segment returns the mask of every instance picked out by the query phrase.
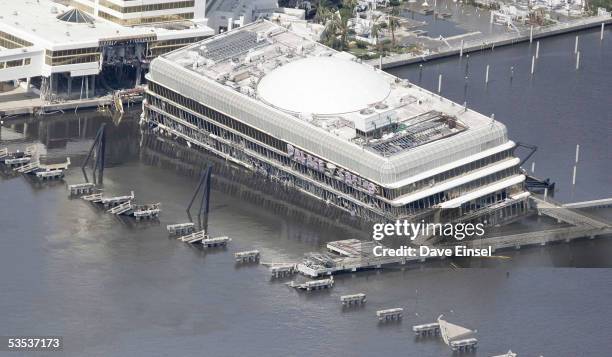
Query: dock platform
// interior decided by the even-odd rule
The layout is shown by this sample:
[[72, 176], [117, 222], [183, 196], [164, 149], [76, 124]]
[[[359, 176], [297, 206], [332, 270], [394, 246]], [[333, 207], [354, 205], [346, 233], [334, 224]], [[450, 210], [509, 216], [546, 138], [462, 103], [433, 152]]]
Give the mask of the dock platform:
[[254, 263], [260, 260], [260, 252], [257, 250], [252, 250], [250, 251], [238, 252], [234, 255], [237, 263]]
[[187, 235], [177, 237], [177, 239], [183, 242], [192, 244], [197, 243], [198, 243], [203, 240], [208, 238], [208, 236], [205, 231], [206, 230], [202, 230], [200, 231], [194, 232]]
[[226, 236], [219, 236], [221, 237], [216, 237], [212, 238], [204, 239], [200, 241], [202, 245], [206, 248], [224, 247], [228, 246], [227, 245], [231, 240], [232, 239]]
[[290, 276], [296, 274], [298, 271], [296, 264], [278, 264], [280, 265], [271, 266], [269, 269], [272, 278], [276, 279]]
[[403, 308], [393, 308], [391, 309], [379, 310], [375, 313], [378, 318], [379, 322], [381, 322], [396, 321], [401, 319], [403, 315]]
[[466, 339], [457, 340], [453, 341], [450, 341], [449, 345], [453, 351], [467, 351], [474, 350], [477, 348], [478, 340], [475, 338], [468, 338]]
[[357, 293], [359, 294], [344, 295], [340, 297], [341, 304], [344, 306], [348, 306], [361, 305], [367, 303], [366, 294], [362, 293]]
[[323, 279], [308, 281], [304, 283], [299, 284], [295, 284], [292, 282], [290, 286], [299, 289], [309, 291], [328, 289], [332, 288], [334, 284], [333, 276], [327, 279]]
[[435, 322], [434, 323], [430, 323], [418, 325], [414, 325], [412, 328], [413, 332], [418, 336], [423, 336], [438, 335], [440, 332], [440, 328], [439, 323]]
[[91, 194], [94, 192], [95, 186], [93, 183], [82, 183], [80, 184], [73, 184], [68, 186], [69, 191], [71, 196], [79, 196], [87, 194]]
[[64, 170], [56, 169], [58, 170], [40, 171], [35, 172], [35, 176], [40, 180], [45, 180], [62, 179], [64, 176]]
[[195, 224], [191, 222], [186, 222], [188, 223], [183, 223], [168, 225], [166, 227], [169, 234], [173, 236], [178, 235], [187, 235], [193, 233], [195, 230]]

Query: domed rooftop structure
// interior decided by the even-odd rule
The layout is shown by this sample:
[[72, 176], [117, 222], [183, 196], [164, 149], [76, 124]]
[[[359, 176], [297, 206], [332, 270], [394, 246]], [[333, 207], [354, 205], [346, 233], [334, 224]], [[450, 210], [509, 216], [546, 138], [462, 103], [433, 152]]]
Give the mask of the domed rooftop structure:
[[94, 18], [89, 15], [78, 9], [71, 9], [57, 16], [57, 20], [58, 19], [65, 22], [76, 23], [85, 23], [94, 24]]
[[275, 107], [288, 112], [327, 115], [357, 112], [371, 105], [385, 100], [390, 93], [391, 89], [390, 83], [379, 73], [367, 66], [349, 60], [333, 57], [309, 57], [291, 62], [272, 71], [261, 79], [257, 88], [257, 93], [260, 99]]

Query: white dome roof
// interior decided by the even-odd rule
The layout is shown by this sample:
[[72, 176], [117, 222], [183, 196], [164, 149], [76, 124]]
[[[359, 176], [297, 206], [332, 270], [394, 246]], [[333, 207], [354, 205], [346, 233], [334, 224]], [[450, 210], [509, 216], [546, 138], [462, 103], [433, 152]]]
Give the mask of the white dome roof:
[[327, 115], [355, 112], [386, 99], [390, 92], [390, 85], [383, 76], [367, 66], [348, 60], [332, 57], [311, 57], [291, 62], [272, 71], [260, 80], [257, 90], [259, 98], [277, 108], [290, 112]]

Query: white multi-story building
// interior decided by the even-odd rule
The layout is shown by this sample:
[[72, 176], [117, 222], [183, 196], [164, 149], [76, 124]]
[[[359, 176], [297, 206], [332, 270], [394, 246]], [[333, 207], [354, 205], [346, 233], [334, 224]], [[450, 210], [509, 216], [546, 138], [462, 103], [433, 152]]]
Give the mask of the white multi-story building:
[[190, 20], [201, 22], [205, 20], [205, 14], [206, 0], [72, 0], [71, 5], [95, 16], [100, 17], [125, 26], [131, 26], [145, 24], [169, 22], [174, 22], [184, 20]]
[[268, 21], [258, 21], [157, 58], [152, 62], [142, 119], [155, 131], [173, 136], [179, 140], [261, 173], [283, 185], [294, 188], [361, 217], [437, 221], [478, 220], [497, 223], [526, 211], [529, 193], [524, 188], [525, 177], [514, 154], [515, 143], [509, 140], [503, 124], [361, 62], [352, 55], [331, 49]]
[[[192, 24], [175, 28], [168, 28], [148, 26], [128, 27], [48, 0], [26, 1], [0, 0], [0, 82], [23, 80], [38, 87], [44, 99], [60, 98], [65, 99], [74, 99], [94, 96], [98, 89], [113, 87], [130, 88], [139, 83], [148, 68], [150, 61], [157, 56], [211, 36], [215, 33], [203, 24]], [[133, 1], [122, 1], [128, 3]]]

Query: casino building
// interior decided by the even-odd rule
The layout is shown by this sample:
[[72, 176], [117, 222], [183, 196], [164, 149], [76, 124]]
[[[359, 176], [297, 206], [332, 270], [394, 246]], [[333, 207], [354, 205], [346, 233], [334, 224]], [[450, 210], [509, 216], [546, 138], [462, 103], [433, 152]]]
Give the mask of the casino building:
[[113, 21], [102, 16], [105, 5], [112, 7], [114, 3], [139, 3], [143, 1], [95, 1], [98, 15], [73, 7], [69, 7], [47, 0], [28, 1], [0, 0], [0, 82], [24, 82], [28, 90], [39, 91], [43, 100], [85, 99], [95, 97], [97, 92], [105, 93], [112, 89], [130, 88], [140, 84], [151, 60], [157, 56], [212, 36], [215, 32], [204, 24], [181, 19], [177, 22], [149, 23], [150, 19], [159, 20], [174, 19], [173, 11], [186, 11], [195, 16], [197, 8], [192, 1], [180, 2], [185, 7], [172, 9], [166, 9], [167, 1], [146, 1], [153, 5], [139, 5], [141, 12], [126, 12], [126, 19], [139, 19], [141, 26], [126, 26], [120, 21]]
[[261, 20], [161, 56], [152, 61], [144, 104], [143, 122], [160, 135], [168, 135], [265, 175], [271, 179], [366, 219], [404, 219], [434, 221], [483, 221], [494, 224], [520, 215], [526, 211], [528, 194], [524, 187], [525, 177], [514, 154], [515, 143], [509, 139], [503, 124], [394, 76], [362, 63], [350, 54], [339, 52], [307, 39], [273, 23]]

